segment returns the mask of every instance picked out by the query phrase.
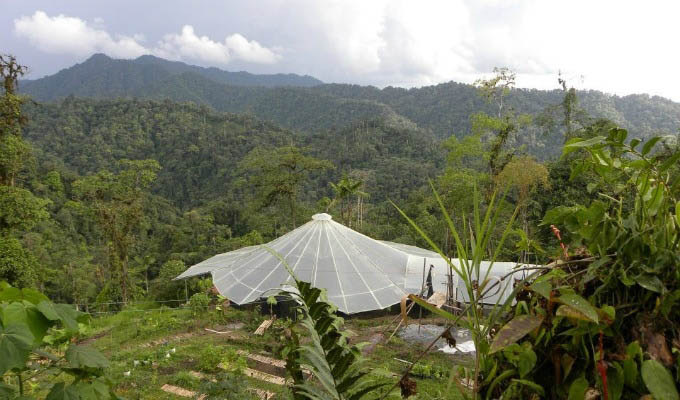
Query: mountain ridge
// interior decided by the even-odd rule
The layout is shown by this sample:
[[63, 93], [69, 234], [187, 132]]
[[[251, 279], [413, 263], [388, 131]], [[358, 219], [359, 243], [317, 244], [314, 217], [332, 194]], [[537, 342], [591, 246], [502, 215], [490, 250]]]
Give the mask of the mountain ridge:
[[[441, 140], [452, 135], [465, 136], [472, 130], [470, 116], [479, 112], [494, 113], [493, 107], [482, 99], [473, 85], [454, 82], [409, 89], [392, 87], [381, 88], [347, 84], [325, 84], [308, 76], [308, 86], [283, 84], [279, 86], [236, 84], [224, 77], [242, 76], [212, 68], [205, 68], [145, 55], [135, 60], [116, 60], [103, 55], [95, 55], [83, 63], [61, 71], [54, 75], [33, 81], [23, 81], [19, 90], [39, 101], [51, 101], [71, 95], [101, 99], [114, 98], [140, 98], [163, 99], [207, 105], [218, 111], [238, 113], [250, 113], [260, 119], [270, 121], [285, 128], [311, 134], [316, 132], [342, 129], [359, 121], [382, 117], [395, 121], [400, 120], [413, 128], [431, 132]], [[632, 136], [644, 138], [659, 134], [676, 134], [680, 125], [680, 104], [661, 97], [642, 94], [623, 96], [611, 95], [592, 90], [578, 91], [580, 105], [592, 119], [605, 118], [630, 131]], [[562, 90], [512, 89], [505, 103], [520, 113], [538, 115], [548, 108], [558, 107], [564, 96]], [[561, 134], [558, 130], [531, 126], [517, 144], [529, 144], [529, 151], [543, 158], [553, 157], [560, 152]], [[264, 80], [263, 75], [244, 75]], [[283, 75], [267, 75], [269, 80]]]
[[[106, 89], [100, 85], [102, 79], [95, 79], [98, 72], [126, 72], [125, 77], [118, 73], [118, 78], [125, 88], [133, 88], [163, 79], [169, 76], [188, 72], [192, 72], [217, 82], [237, 86], [275, 87], [284, 86], [290, 86], [309, 87], [324, 84], [319, 80], [308, 75], [286, 74], [254, 74], [244, 71], [227, 71], [212, 67], [207, 68], [174, 61], [167, 60], [150, 55], [144, 55], [132, 60], [124, 59], [115, 59], [98, 52], [83, 62], [61, 70], [55, 74], [33, 80], [22, 80], [20, 84], [21, 90], [30, 93], [40, 100], [48, 101], [67, 96], [71, 94], [81, 96], [96, 97], [97, 90]], [[60, 83], [64, 81], [70, 83], [71, 87]], [[142, 80], [129, 78], [138, 78], [140, 73]], [[114, 91], [113, 94], [122, 94]]]

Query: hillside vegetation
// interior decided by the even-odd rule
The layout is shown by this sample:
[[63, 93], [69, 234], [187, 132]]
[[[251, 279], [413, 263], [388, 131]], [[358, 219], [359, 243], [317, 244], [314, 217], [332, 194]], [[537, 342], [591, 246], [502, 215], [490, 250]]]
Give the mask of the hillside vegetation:
[[[102, 55], [95, 55], [83, 63], [64, 70], [57, 74], [36, 80], [22, 82], [20, 90], [40, 101], [52, 101], [72, 95], [96, 98], [135, 97], [189, 101], [210, 106], [217, 110], [238, 113], [246, 112], [289, 129], [309, 133], [343, 128], [358, 121], [368, 118], [397, 116], [440, 138], [465, 135], [471, 130], [470, 115], [481, 111], [494, 112], [493, 107], [478, 96], [475, 86], [453, 82], [419, 88], [406, 89], [390, 87], [379, 89], [374, 87], [342, 84], [325, 84], [313, 78], [290, 75], [247, 75], [197, 67], [147, 56], [132, 60], [115, 60]], [[643, 138], [658, 134], [676, 133], [680, 122], [680, 104], [663, 98], [644, 95], [614, 96], [595, 91], [578, 91], [581, 108], [592, 118], [605, 118]], [[549, 91], [514, 89], [507, 95], [507, 104], [519, 113], [538, 115], [549, 107], [561, 102], [562, 90]], [[542, 157], [558, 155], [561, 143], [559, 130], [543, 127], [528, 130], [519, 139], [519, 143], [526, 145], [535, 154]]]
[[[677, 103], [643, 96], [613, 97], [594, 92], [580, 93], [563, 82], [560, 92], [516, 90], [514, 72], [497, 67], [494, 77], [473, 85], [447, 84], [418, 89], [381, 89], [335, 85], [271, 88], [225, 85], [190, 71], [170, 72], [145, 86], [132, 83], [117, 67], [136, 67], [141, 61], [122, 62], [96, 57], [108, 74], [101, 87], [121, 88], [117, 94], [97, 90], [96, 98], [71, 96], [40, 103], [18, 93], [16, 81], [26, 71], [12, 56], [0, 56], [0, 293], [0, 394], [115, 399], [117, 393], [161, 397], [158, 387], [142, 388], [143, 384], [171, 383], [241, 399], [247, 397], [242, 369], [247, 363], [233, 346], [265, 352], [287, 362], [286, 373], [296, 383], [278, 394], [315, 398], [375, 400], [388, 393], [417, 396], [417, 383], [408, 377], [419, 373], [449, 382], [422, 383], [422, 398], [585, 399], [637, 400], [643, 398], [679, 400], [680, 362], [680, 157]], [[439, 365], [441, 358], [415, 346], [379, 344], [384, 338], [371, 336], [377, 355], [364, 358], [334, 307], [320, 289], [298, 279], [277, 297], [258, 298], [254, 313], [228, 308], [228, 299], [213, 293], [211, 279], [172, 280], [189, 266], [220, 253], [269, 242], [294, 229], [319, 212], [327, 212], [348, 227], [371, 237], [433, 249], [448, 261], [467, 300], [439, 309], [414, 292], [402, 301], [405, 322], [407, 300], [432, 312], [440, 323], [467, 330], [476, 352], [446, 371], [425, 368], [420, 359]], [[264, 340], [249, 338], [263, 308], [281, 301], [294, 301], [295, 319], [281, 319]], [[491, 293], [505, 281], [513, 293], [491, 307]], [[377, 317], [364, 324], [361, 316], [348, 324], [365, 339]], [[486, 260], [517, 262], [514, 271], [488, 269]], [[203, 369], [203, 378], [178, 373], [179, 366]], [[119, 314], [87, 324], [89, 318], [76, 307], [93, 314]], [[221, 343], [201, 328], [229, 324], [210, 333], [229, 340]], [[395, 368], [394, 357], [407, 358], [407, 368]], [[448, 327], [438, 337], [456, 345]], [[79, 341], [85, 337], [112, 361]], [[229, 374], [213, 375], [226, 363]], [[163, 343], [180, 337], [176, 348]], [[171, 310], [158, 304], [182, 305]], [[304, 368], [314, 377], [305, 381]], [[379, 361], [387, 370], [372, 368]]]

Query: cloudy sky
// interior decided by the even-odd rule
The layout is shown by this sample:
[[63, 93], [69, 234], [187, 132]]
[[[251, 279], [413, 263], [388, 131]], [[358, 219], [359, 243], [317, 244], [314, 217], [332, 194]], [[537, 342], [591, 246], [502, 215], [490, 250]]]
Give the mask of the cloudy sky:
[[557, 75], [560, 70], [574, 86], [619, 94], [648, 93], [680, 101], [680, 44], [680, 1], [647, 1], [454, 0], [254, 0], [234, 1], [125, 0], [107, 1], [79, 0], [0, 0], [0, 52], [14, 54], [31, 69], [30, 79], [54, 73], [99, 52], [118, 58], [133, 58], [146, 54], [229, 70], [244, 70], [256, 73], [288, 72], [312, 75], [326, 82], [335, 82], [412, 87], [451, 81], [472, 82], [493, 70], [493, 66], [507, 66], [518, 73], [518, 87], [557, 88]]

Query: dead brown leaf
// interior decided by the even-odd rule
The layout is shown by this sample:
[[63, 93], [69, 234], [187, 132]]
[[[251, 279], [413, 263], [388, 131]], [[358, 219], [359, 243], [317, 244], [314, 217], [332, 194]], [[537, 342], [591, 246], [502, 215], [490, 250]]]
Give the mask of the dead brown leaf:
[[449, 346], [454, 347], [456, 346], [456, 340], [454, 336], [452, 334], [450, 329], [451, 328], [447, 329], [442, 333], [441, 337], [444, 338]]
[[402, 379], [400, 380], [399, 384], [401, 391], [402, 398], [407, 398], [417, 393], [417, 383], [410, 379], [408, 375], [404, 375]]
[[646, 335], [647, 341], [647, 351], [652, 359], [660, 362], [667, 367], [670, 367], [673, 363], [673, 358], [669, 349], [667, 343], [666, 339], [664, 335], [660, 333], [649, 333]]

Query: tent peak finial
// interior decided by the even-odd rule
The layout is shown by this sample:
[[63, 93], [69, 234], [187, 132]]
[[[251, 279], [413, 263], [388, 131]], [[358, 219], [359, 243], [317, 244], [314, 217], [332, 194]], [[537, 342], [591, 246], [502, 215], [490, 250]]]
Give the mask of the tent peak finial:
[[332, 216], [326, 213], [319, 213], [312, 216], [313, 221], [314, 220], [321, 221], [325, 221], [332, 220]]

